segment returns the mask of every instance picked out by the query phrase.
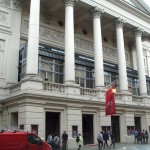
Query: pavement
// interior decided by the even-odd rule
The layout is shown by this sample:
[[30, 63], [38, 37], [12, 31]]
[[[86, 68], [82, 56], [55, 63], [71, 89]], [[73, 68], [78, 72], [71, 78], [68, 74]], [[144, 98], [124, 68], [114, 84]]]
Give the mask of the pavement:
[[[111, 148], [113, 150], [150, 150], [150, 144], [124, 144], [116, 143], [115, 145], [115, 149]], [[82, 146], [81, 150], [99, 150], [97, 145], [88, 145], [83, 147]], [[111, 150], [108, 148], [103, 149], [105, 148], [103, 148], [102, 150]], [[78, 149], [73, 149], [76, 150]]]

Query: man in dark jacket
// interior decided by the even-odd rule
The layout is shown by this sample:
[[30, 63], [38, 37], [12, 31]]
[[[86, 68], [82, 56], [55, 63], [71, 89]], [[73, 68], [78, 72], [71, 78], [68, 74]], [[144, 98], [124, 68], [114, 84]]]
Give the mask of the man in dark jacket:
[[107, 140], [109, 140], [108, 134], [106, 130], [105, 130], [103, 134], [104, 145], [103, 143], [104, 147], [104, 149], [106, 145], [108, 149], [108, 145]]
[[65, 130], [62, 135], [62, 150], [66, 150], [67, 145], [68, 135]]
[[113, 132], [112, 131], [110, 135], [111, 141], [111, 143], [109, 147], [110, 149], [113, 144], [113, 149], [115, 149], [115, 136]]

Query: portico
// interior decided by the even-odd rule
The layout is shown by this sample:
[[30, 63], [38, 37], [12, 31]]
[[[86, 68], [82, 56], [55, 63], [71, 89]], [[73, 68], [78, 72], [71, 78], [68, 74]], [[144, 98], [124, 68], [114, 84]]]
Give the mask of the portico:
[[[93, 144], [97, 143], [96, 137], [98, 132], [105, 129], [113, 129], [116, 123], [118, 127], [116, 131], [118, 133], [117, 140], [124, 143], [127, 143], [127, 130], [137, 127], [137, 123], [141, 122], [138, 127], [149, 130], [150, 126], [150, 114], [149, 110], [150, 104], [150, 99], [147, 93], [148, 89], [147, 86], [150, 81], [148, 67], [144, 61], [148, 62], [144, 52], [149, 53], [147, 47], [143, 49], [143, 39], [150, 36], [150, 29], [146, 27], [149, 24], [147, 15], [139, 11], [134, 9], [135, 13], [132, 13], [133, 9], [122, 1], [113, 1], [107, 0], [100, 3], [90, 0], [64, 0], [64, 2], [57, 0], [26, 0], [21, 11], [17, 12], [21, 14], [21, 25], [20, 37], [17, 41], [20, 43], [18, 75], [19, 80], [11, 86], [7, 86], [1, 91], [3, 103], [0, 103], [0, 124], [15, 125], [30, 132], [34, 126], [38, 131], [39, 136], [45, 140], [48, 133], [55, 130], [60, 136], [64, 130], [67, 131], [69, 138], [68, 137], [69, 148], [76, 148], [75, 138], [78, 133], [83, 134], [85, 140], [83, 144]], [[115, 98], [117, 114], [112, 117], [105, 115], [105, 91], [114, 81], [117, 91]], [[5, 45], [4, 48], [0, 50], [0, 54], [6, 50]], [[133, 20], [128, 18], [129, 13], [134, 18]], [[136, 47], [128, 47], [131, 43]], [[136, 13], [140, 13], [141, 16], [137, 17]], [[3, 37], [0, 37], [3, 39], [1, 43], [5, 43]], [[53, 123], [50, 122], [52, 117]], [[92, 125], [88, 126], [91, 121]], [[88, 132], [89, 128], [93, 128]]]

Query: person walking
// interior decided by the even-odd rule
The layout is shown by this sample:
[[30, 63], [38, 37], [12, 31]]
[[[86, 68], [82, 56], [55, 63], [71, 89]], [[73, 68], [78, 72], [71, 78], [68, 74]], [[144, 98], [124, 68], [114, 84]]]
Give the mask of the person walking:
[[79, 147], [78, 146], [78, 150], [81, 150], [81, 147], [83, 143], [83, 139], [80, 133], [79, 134], [76, 139], [76, 141]]
[[100, 133], [98, 133], [97, 137], [99, 150], [101, 150], [103, 146], [103, 136], [101, 131]]
[[103, 145], [104, 149], [106, 145], [108, 149], [108, 145], [107, 140], [109, 140], [108, 134], [106, 130], [105, 130], [103, 134], [104, 145], [103, 143], [104, 147]]
[[113, 132], [112, 131], [110, 135], [111, 141], [111, 145], [110, 143], [109, 149], [110, 149], [112, 145], [114, 150], [115, 146], [115, 136]]
[[66, 150], [67, 149], [67, 145], [68, 135], [65, 130], [62, 135], [62, 150]]

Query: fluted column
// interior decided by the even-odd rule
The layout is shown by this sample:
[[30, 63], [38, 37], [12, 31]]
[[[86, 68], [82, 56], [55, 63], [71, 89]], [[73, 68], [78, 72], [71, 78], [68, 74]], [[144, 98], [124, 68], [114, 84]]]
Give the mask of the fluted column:
[[138, 71], [139, 83], [140, 95], [145, 95], [147, 94], [146, 79], [145, 74], [144, 61], [143, 54], [142, 43], [141, 39], [142, 33], [141, 29], [137, 28], [134, 30], [135, 36], [135, 41], [137, 56], [137, 63]]
[[74, 4], [75, 0], [67, 0], [63, 1], [65, 2], [65, 83], [68, 84], [74, 84], [75, 82], [75, 58], [74, 41]]
[[95, 9], [94, 7], [92, 11], [93, 17], [93, 27], [94, 49], [94, 57], [95, 73], [95, 84], [96, 88], [103, 87], [104, 87], [104, 77], [103, 60], [103, 56], [102, 43], [101, 22], [101, 14], [105, 11], [98, 9], [100, 8], [95, 7]]
[[39, 27], [40, 11], [40, 0], [31, 0], [30, 9], [30, 14], [29, 25], [28, 42], [27, 59], [26, 74], [29, 75], [36, 75], [37, 77], [38, 73], [38, 54], [39, 38]]
[[125, 53], [124, 42], [123, 31], [123, 27], [124, 21], [121, 19], [119, 18], [115, 20], [116, 30], [117, 45], [118, 55], [118, 61], [119, 77], [119, 81], [120, 91], [123, 92], [127, 92], [128, 90], [128, 84], [127, 77], [126, 64]]

